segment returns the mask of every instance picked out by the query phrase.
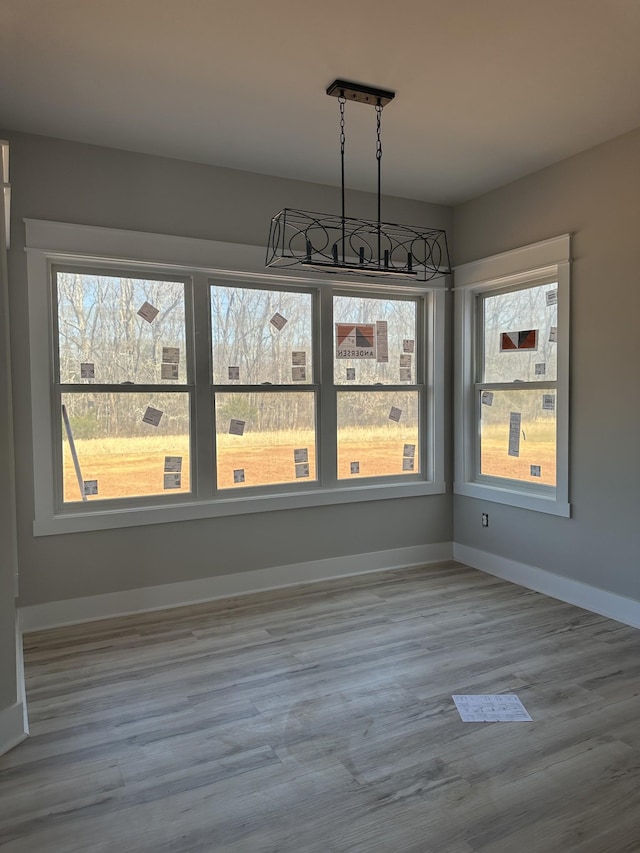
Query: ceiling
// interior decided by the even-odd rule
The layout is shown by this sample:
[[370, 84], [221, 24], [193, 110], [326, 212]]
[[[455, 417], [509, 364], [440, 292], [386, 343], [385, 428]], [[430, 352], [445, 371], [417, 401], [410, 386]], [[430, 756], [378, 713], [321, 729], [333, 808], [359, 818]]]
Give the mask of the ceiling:
[[[0, 0], [0, 127], [269, 174], [338, 185], [338, 102], [323, 92], [335, 77], [395, 90], [398, 95], [383, 113], [383, 193], [449, 204], [463, 201], [640, 126], [640, 0], [399, 0], [385, 3], [375, 0], [97, 0]], [[346, 109], [347, 185], [357, 189], [375, 189], [375, 111], [353, 102]]]

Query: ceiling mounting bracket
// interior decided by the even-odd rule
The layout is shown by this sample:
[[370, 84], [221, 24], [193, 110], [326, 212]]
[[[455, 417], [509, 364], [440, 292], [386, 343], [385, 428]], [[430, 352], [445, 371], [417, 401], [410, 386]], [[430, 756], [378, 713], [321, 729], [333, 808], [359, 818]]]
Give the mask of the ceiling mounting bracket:
[[331, 96], [338, 97], [342, 96], [348, 101], [355, 101], [375, 106], [378, 104], [384, 107], [395, 97], [395, 92], [376, 88], [338, 79], [337, 79], [326, 89], [326, 94]]

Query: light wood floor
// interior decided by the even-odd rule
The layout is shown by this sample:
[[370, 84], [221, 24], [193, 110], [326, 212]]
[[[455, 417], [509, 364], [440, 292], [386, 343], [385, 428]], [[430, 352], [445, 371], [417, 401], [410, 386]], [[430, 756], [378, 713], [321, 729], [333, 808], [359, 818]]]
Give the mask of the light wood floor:
[[[179, 853], [214, 850], [229, 853], [336, 851], [442, 853], [620, 853], [640, 850], [640, 632], [449, 562], [426, 569], [384, 573], [30, 635], [25, 646], [32, 737], [0, 760], [0, 845], [3, 853], [57, 853], [77, 851]], [[516, 692], [534, 719], [533, 723], [462, 724], [450, 694]]]

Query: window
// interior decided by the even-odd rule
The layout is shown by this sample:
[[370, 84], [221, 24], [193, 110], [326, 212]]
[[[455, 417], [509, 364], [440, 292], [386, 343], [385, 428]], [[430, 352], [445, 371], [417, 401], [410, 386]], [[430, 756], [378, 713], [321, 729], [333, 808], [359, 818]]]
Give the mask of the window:
[[456, 325], [458, 366], [456, 396], [456, 493], [561, 515], [569, 515], [568, 492], [568, 386], [569, 236], [565, 236], [456, 268]]
[[[443, 493], [443, 290], [360, 280], [345, 282], [264, 272], [261, 249], [28, 220], [27, 227], [30, 303], [36, 535], [259, 511]], [[38, 248], [60, 245], [60, 251]]]

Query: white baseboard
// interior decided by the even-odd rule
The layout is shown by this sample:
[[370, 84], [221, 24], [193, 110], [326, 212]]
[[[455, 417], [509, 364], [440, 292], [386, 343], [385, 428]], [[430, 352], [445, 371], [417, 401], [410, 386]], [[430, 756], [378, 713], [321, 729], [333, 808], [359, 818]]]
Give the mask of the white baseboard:
[[19, 701], [0, 711], [0, 756], [27, 738], [28, 732], [25, 727], [25, 711], [23, 702]]
[[453, 547], [454, 559], [474, 568], [587, 610], [610, 618], [636, 628], [640, 628], [640, 601], [616, 594], [545, 570], [460, 544], [454, 543]]
[[20, 628], [25, 633], [101, 619], [205, 602], [217, 599], [360, 574], [413, 567], [451, 560], [453, 556], [453, 543], [444, 542], [306, 562], [170, 584], [20, 607]]

